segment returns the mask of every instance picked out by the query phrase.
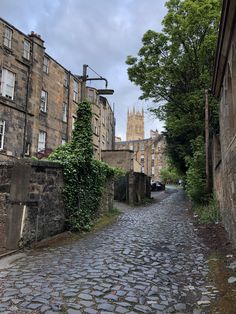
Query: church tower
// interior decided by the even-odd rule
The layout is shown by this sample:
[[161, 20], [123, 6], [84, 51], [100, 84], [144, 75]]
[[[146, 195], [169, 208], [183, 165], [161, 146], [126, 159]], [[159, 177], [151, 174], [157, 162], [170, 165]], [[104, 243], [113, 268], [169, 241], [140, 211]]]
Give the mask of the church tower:
[[143, 108], [141, 112], [137, 111], [136, 110], [134, 106], [133, 109], [130, 113], [128, 109], [127, 118], [127, 126], [126, 137], [126, 141], [135, 140], [140, 140], [144, 139], [144, 113]]

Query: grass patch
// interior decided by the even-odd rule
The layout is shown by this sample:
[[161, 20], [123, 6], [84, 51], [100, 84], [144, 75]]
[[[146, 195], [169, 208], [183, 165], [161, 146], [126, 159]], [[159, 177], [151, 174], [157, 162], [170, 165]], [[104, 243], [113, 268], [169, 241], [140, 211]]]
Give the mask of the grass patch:
[[213, 197], [212, 197], [207, 205], [195, 205], [193, 208], [193, 209], [195, 213], [198, 217], [197, 217], [200, 223], [205, 224], [217, 223], [221, 221], [221, 216], [217, 203], [216, 199], [213, 194]]
[[115, 208], [110, 209], [109, 211], [105, 213], [99, 218], [95, 221], [94, 225], [91, 230], [94, 231], [101, 229], [115, 222], [117, 218], [121, 213], [121, 211], [117, 208], [113, 207]]

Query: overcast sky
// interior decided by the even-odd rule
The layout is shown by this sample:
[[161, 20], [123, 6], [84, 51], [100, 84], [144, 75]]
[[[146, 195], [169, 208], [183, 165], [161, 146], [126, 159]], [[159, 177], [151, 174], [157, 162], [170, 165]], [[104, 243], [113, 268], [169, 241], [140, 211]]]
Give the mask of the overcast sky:
[[[107, 97], [111, 105], [115, 104], [116, 130], [116, 135], [125, 140], [127, 109], [135, 106], [144, 109], [146, 114], [145, 121], [145, 133], [148, 138], [150, 128], [161, 130], [163, 124], [149, 115], [146, 109], [151, 103], [145, 103], [138, 99], [141, 94], [139, 88], [129, 81], [125, 62], [127, 55], [136, 55], [141, 46], [141, 40], [144, 33], [149, 29], [160, 31], [162, 19], [166, 13], [165, 0], [49, 0], [0, 0], [0, 16], [28, 35], [32, 30], [41, 35], [45, 42], [46, 52], [74, 74], [82, 74], [82, 65], [87, 64], [102, 76], [108, 79], [109, 87], [115, 90], [114, 95]], [[99, 81], [99, 89], [104, 87], [103, 81]], [[93, 73], [89, 72], [89, 77], [94, 77]]]

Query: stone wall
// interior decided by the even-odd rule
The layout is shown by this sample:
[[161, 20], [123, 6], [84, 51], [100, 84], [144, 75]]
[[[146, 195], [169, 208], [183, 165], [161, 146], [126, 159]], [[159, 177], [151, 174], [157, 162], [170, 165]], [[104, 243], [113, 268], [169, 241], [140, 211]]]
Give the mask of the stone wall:
[[[140, 164], [139, 169], [141, 168], [140, 172], [144, 173], [151, 177], [152, 181], [159, 181], [161, 176], [160, 175], [161, 170], [166, 167], [166, 142], [165, 137], [157, 132], [151, 132], [152, 137], [140, 140], [134, 140], [115, 142], [115, 149], [121, 151], [129, 150], [133, 151], [133, 159]], [[136, 170], [133, 166], [133, 171], [137, 171]]]
[[[214, 77], [213, 88], [213, 92], [219, 99], [219, 129], [215, 131], [220, 134], [215, 135], [213, 141], [213, 172], [214, 186], [222, 217], [223, 223], [233, 243], [236, 247], [236, 122], [236, 49], [236, 26], [234, 17], [236, 8], [235, 1], [228, 1], [231, 8], [228, 12], [228, 5], [227, 8], [227, 12], [224, 12], [223, 19], [225, 19], [221, 25], [220, 32], [217, 55], [217, 60]], [[226, 27], [226, 33], [224, 27]]]
[[115, 181], [115, 200], [126, 202], [131, 205], [142, 203], [146, 198], [150, 198], [151, 196], [151, 183], [150, 185], [151, 178], [146, 175], [142, 173], [129, 172], [124, 176]]
[[214, 187], [217, 198], [219, 205], [222, 217], [223, 223], [231, 239], [236, 247], [236, 139], [233, 140], [226, 153], [222, 154], [222, 159], [221, 161], [214, 170]]
[[133, 151], [126, 149], [128, 150], [114, 150], [102, 151], [102, 160], [111, 166], [114, 167], [122, 168], [124, 170], [128, 172], [133, 170]]
[[3, 239], [0, 246], [10, 249], [16, 249], [20, 245], [24, 245], [35, 242], [55, 234], [62, 232], [64, 229], [64, 205], [62, 199], [63, 176], [61, 166], [50, 162], [21, 160], [16, 162], [0, 162], [0, 238]]
[[[63, 172], [61, 166], [55, 163], [46, 161], [32, 161], [24, 159], [13, 161], [5, 161], [0, 163], [0, 248], [12, 249], [16, 249], [20, 246], [28, 245], [64, 231], [64, 224], [65, 220], [64, 211], [64, 206], [62, 198], [62, 190], [64, 185], [63, 178]], [[101, 200], [97, 210], [98, 217], [113, 207], [114, 191], [114, 184], [113, 179], [109, 179], [105, 184]]]
[[100, 216], [104, 213], [107, 212], [113, 208], [114, 194], [114, 180], [115, 179], [111, 178], [106, 181], [106, 182], [103, 189], [103, 193], [101, 198], [99, 207], [98, 208], [98, 216]]

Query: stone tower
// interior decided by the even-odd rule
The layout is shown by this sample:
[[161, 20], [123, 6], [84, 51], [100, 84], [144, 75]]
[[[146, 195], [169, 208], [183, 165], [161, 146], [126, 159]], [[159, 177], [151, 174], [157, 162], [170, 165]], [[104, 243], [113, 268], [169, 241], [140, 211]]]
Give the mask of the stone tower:
[[132, 140], [139, 140], [144, 139], [144, 113], [143, 108], [141, 112], [137, 111], [136, 110], [134, 106], [133, 109], [130, 113], [128, 109], [127, 118], [127, 124], [126, 139], [127, 141]]

